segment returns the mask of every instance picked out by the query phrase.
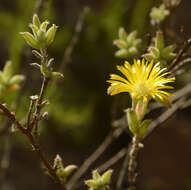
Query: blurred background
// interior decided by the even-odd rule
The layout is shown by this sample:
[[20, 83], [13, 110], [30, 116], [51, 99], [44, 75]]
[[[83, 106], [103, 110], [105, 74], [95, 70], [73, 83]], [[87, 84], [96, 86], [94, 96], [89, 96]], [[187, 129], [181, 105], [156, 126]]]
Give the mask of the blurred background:
[[[46, 93], [50, 103], [45, 109], [49, 112], [48, 120], [41, 122], [40, 130], [42, 146], [48, 158], [53, 161], [57, 153], [62, 157], [65, 164], [75, 164], [80, 166], [83, 162], [95, 149], [100, 144], [111, 129], [111, 121], [121, 117], [124, 109], [130, 105], [130, 100], [128, 94], [117, 95], [118, 103], [114, 105], [114, 97], [108, 96], [106, 92], [108, 85], [106, 81], [110, 73], [116, 72], [116, 64], [122, 64], [124, 60], [116, 58], [114, 54], [117, 49], [113, 44], [113, 40], [118, 39], [118, 29], [122, 26], [129, 32], [137, 30], [138, 36], [144, 40], [146, 46], [149, 39], [148, 34], [153, 35], [155, 30], [150, 24], [149, 14], [152, 7], [160, 5], [161, 0], [52, 0], [43, 0], [43, 7], [38, 7], [39, 0], [0, 0], [0, 68], [2, 69], [7, 60], [12, 60], [15, 74], [19, 73], [25, 75], [26, 79], [20, 90], [8, 96], [10, 102], [14, 101], [17, 117], [22, 120], [28, 109], [30, 95], [38, 94], [42, 79], [39, 71], [29, 65], [37, 60], [31, 53], [31, 48], [26, 45], [19, 32], [29, 31], [28, 25], [31, 21], [33, 13], [39, 12], [41, 20], [47, 20], [59, 26], [55, 40], [48, 50], [49, 55], [55, 58], [54, 70], [64, 73], [64, 80], [53, 81]], [[138, 180], [139, 190], [191, 190], [191, 128], [190, 107], [185, 110], [178, 112], [149, 136], [144, 142], [145, 147], [141, 151], [139, 158], [139, 164], [140, 176]], [[5, 172], [0, 170], [0, 190], [38, 190], [59, 189], [41, 169], [39, 161], [26, 140], [20, 132], [11, 132], [11, 124], [6, 122], [4, 118], [1, 118], [0, 135], [0, 162], [6, 161], [8, 167]], [[162, 27], [172, 29], [178, 37], [168, 37], [167, 43], [180, 44], [191, 35], [191, 27], [190, 23], [191, 15], [191, 1], [183, 0], [180, 4], [172, 13]], [[96, 162], [91, 168], [85, 178], [89, 178], [92, 170], [107, 160], [121, 149], [129, 144], [131, 137], [127, 132], [120, 136]], [[75, 26], [86, 5], [90, 9], [83, 19], [82, 28], [75, 46], [71, 55], [71, 60], [66, 60], [65, 51], [73, 37], [75, 33]], [[190, 68], [184, 75], [179, 77], [177, 88], [184, 86], [190, 79]], [[112, 182], [114, 183], [118, 175], [122, 162], [120, 162], [111, 167], [115, 170]], [[5, 123], [10, 130], [4, 130]], [[115, 114], [110, 110], [115, 106]], [[88, 189], [84, 185], [80, 189]]]

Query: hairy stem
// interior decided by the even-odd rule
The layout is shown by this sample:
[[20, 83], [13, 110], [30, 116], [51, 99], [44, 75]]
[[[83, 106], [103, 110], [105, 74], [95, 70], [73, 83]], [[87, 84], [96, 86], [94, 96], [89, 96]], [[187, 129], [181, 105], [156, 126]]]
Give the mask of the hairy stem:
[[49, 81], [49, 79], [45, 77], [44, 76], [43, 81], [41, 88], [39, 97], [37, 101], [35, 113], [34, 112], [34, 117], [33, 121], [31, 125], [31, 128], [34, 129], [35, 134], [37, 135], [38, 129], [38, 121], [40, 114], [40, 112], [42, 108], [43, 96], [44, 98], [45, 91], [48, 85]]
[[15, 114], [10, 111], [5, 105], [1, 104], [0, 103], [0, 108], [4, 113], [7, 118], [14, 123], [17, 127], [27, 138], [32, 146], [34, 150], [37, 154], [39, 158], [45, 167], [49, 175], [58, 183], [59, 183], [63, 190], [66, 190], [65, 185], [58, 177], [55, 170], [53, 168], [49, 161], [46, 158], [43, 152], [40, 147], [40, 146], [37, 142], [33, 135], [32, 135], [30, 131], [29, 131], [19, 122], [15, 116]]
[[133, 138], [131, 147], [129, 152], [129, 156], [128, 173], [128, 181], [129, 185], [128, 190], [135, 190], [136, 188], [136, 182], [137, 174], [136, 170], [137, 166], [137, 162], [136, 161], [138, 152], [140, 148], [140, 139], [138, 137], [134, 136]]

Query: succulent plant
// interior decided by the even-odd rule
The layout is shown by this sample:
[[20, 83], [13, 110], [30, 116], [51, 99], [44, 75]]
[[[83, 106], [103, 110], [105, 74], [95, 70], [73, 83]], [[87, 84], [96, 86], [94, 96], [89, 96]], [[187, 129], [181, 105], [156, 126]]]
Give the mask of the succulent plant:
[[158, 7], [153, 7], [151, 10], [150, 14], [151, 20], [151, 24], [153, 25], [160, 24], [170, 13], [171, 12], [167, 9], [166, 8], [164, 4], [162, 4], [157, 8]]
[[174, 53], [176, 46], [174, 45], [165, 46], [163, 33], [160, 31], [158, 32], [157, 32], [156, 36], [153, 41], [154, 41], [154, 45], [151, 45], [148, 49], [148, 53], [144, 54], [143, 57], [144, 57], [149, 61], [155, 60], [153, 61], [157, 62], [160, 62], [163, 66], [167, 64], [167, 62], [171, 61], [172, 60], [176, 57], [176, 53]]
[[135, 37], [137, 37], [137, 33], [138, 32], [134, 31], [129, 34], [126, 33], [125, 29], [121, 27], [119, 30], [119, 39], [113, 41], [114, 45], [116, 45], [119, 49], [120, 50], [116, 51], [115, 56], [121, 58], [131, 58], [139, 54], [139, 51], [142, 40], [138, 38]]
[[61, 157], [58, 155], [57, 155], [54, 161], [54, 163], [53, 167], [56, 171], [56, 173], [58, 177], [61, 181], [64, 180], [65, 182], [66, 178], [78, 167], [75, 165], [69, 165], [65, 167], [64, 167]]
[[87, 180], [86, 179], [85, 184], [89, 186], [91, 190], [105, 190], [106, 188], [110, 182], [111, 176], [113, 171], [111, 170], [109, 170], [104, 173], [102, 174], [104, 175], [100, 175], [97, 170], [94, 170], [92, 173], [92, 179]]
[[11, 61], [7, 61], [2, 71], [0, 71], [0, 95], [2, 95], [16, 90], [19, 89], [19, 84], [26, 78], [22, 75], [17, 75], [19, 74], [13, 75], [13, 66]]
[[33, 23], [28, 26], [32, 29], [32, 34], [28, 32], [22, 32], [20, 33], [23, 37], [27, 43], [29, 45], [33, 48], [40, 50], [42, 50], [50, 45], [53, 41], [56, 33], [57, 27], [57, 26], [53, 24], [47, 31], [47, 27], [49, 23], [48, 21], [45, 21], [41, 23], [38, 16], [35, 14], [34, 13], [33, 19]]

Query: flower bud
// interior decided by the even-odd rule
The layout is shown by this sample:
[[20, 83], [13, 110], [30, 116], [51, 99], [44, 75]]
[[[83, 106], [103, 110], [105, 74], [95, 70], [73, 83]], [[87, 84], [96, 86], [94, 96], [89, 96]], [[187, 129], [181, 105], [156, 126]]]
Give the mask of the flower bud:
[[58, 78], [64, 78], [63, 74], [59, 72], [52, 72], [52, 76]]
[[137, 116], [134, 110], [128, 109], [127, 110], [127, 119], [129, 128], [131, 132], [135, 135], [137, 135], [138, 125], [138, 121]]
[[158, 59], [160, 55], [160, 53], [158, 49], [154, 47], [150, 47], [149, 49], [156, 59]]
[[5, 64], [3, 71], [3, 75], [4, 81], [5, 81], [9, 80], [12, 75], [12, 62], [11, 61], [7, 61]]
[[46, 33], [46, 45], [49, 46], [53, 41], [56, 33], [57, 27], [57, 26], [53, 24], [53, 26], [49, 28], [47, 32]]
[[119, 37], [120, 39], [125, 41], [127, 38], [127, 34], [124, 28], [122, 26], [119, 30]]
[[10, 80], [10, 84], [16, 84], [17, 82], [17, 84], [22, 82], [25, 78], [23, 75], [14, 75]]
[[149, 126], [151, 122], [151, 120], [144, 120], [141, 124], [138, 130], [138, 135], [139, 137], [143, 137], [146, 133]]
[[91, 180], [87, 180], [86, 179], [85, 184], [94, 189], [96, 189], [100, 186], [99, 185], [95, 180], [93, 180], [89, 179]]
[[161, 23], [170, 13], [171, 12], [167, 9], [166, 8], [164, 4], [161, 4], [160, 7], [153, 7], [150, 14], [151, 20], [151, 24], [153, 24], [153, 25]]
[[41, 24], [39, 18], [37, 14], [34, 14], [33, 17], [33, 24], [37, 26], [39, 29]]
[[116, 57], [125, 58], [131, 58], [139, 54], [139, 51], [142, 40], [137, 38], [136, 39], [137, 33], [138, 32], [134, 31], [127, 35], [127, 34], [124, 29], [125, 28], [120, 28], [119, 31], [119, 39], [113, 41], [114, 45], [116, 45], [119, 49], [115, 54]]
[[119, 47], [120, 48], [126, 48], [127, 46], [125, 42], [121, 40], [114, 40], [113, 44]]
[[43, 42], [44, 43], [46, 38], [45, 34], [46, 34], [44, 30], [40, 29], [39, 29], [37, 33], [37, 37], [39, 42], [41, 42], [41, 46]]
[[94, 180], [95, 178], [95, 180], [101, 177], [97, 170], [95, 170], [92, 172], [92, 176]]
[[164, 40], [163, 33], [160, 31], [159, 30], [156, 34], [155, 42], [156, 46], [156, 48], [158, 48], [160, 50], [164, 48]]
[[49, 23], [48, 21], [44, 21], [40, 26], [40, 29], [44, 31], [46, 31], [47, 27]]
[[33, 34], [36, 40], [37, 37], [38, 29], [38, 27], [36, 25], [32, 24], [29, 25], [29, 26], [32, 30]]
[[96, 171], [98, 170], [94, 170], [92, 174], [93, 179], [87, 180], [86, 179], [85, 184], [89, 186], [92, 189], [97, 190], [95, 189], [100, 190], [105, 190], [106, 187], [108, 187], [108, 185], [110, 182], [111, 177], [112, 173], [112, 170], [109, 170], [105, 172], [102, 176]]
[[110, 182], [111, 176], [113, 172], [113, 170], [109, 170], [107, 171], [103, 174], [101, 178], [103, 183], [103, 185], [109, 184]]
[[39, 49], [39, 44], [37, 40], [35, 39], [33, 35], [28, 32], [22, 32], [20, 33], [28, 44], [29, 45], [34, 48], [37, 49]]
[[116, 51], [115, 56], [117, 57], [124, 58], [128, 57], [129, 53], [128, 54], [128, 50], [124, 49], [119, 49], [121, 50]]
[[70, 165], [64, 168], [64, 173], [65, 177], [69, 176], [77, 167], [76, 165]]

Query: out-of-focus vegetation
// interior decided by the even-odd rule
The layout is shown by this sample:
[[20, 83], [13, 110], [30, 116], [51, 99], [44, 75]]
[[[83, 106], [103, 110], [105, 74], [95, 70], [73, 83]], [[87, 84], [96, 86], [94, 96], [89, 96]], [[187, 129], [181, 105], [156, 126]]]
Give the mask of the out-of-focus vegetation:
[[[46, 93], [49, 98], [50, 104], [45, 108], [49, 113], [48, 120], [42, 122], [40, 129], [44, 148], [52, 160], [56, 153], [63, 155], [67, 164], [72, 163], [79, 164], [101, 141], [106, 135], [110, 129], [112, 116], [111, 107], [114, 106], [112, 98], [106, 95], [108, 74], [113, 72], [117, 64], [123, 63], [123, 59], [115, 58], [115, 53], [118, 49], [112, 42], [118, 38], [119, 27], [123, 27], [127, 34], [133, 31], [137, 31], [137, 38], [142, 40], [141, 48], [135, 56], [140, 57], [141, 54], [146, 54], [151, 53], [151, 48], [147, 51], [143, 51], [152, 40], [149, 35], [155, 35], [155, 31], [157, 26], [153, 26], [150, 22], [150, 12], [153, 7], [158, 7], [162, 4], [160, 0], [89, 0], [82, 0], [78, 1], [72, 0], [45, 0], [43, 8], [38, 12], [43, 21], [47, 19], [52, 23], [54, 23], [59, 26], [54, 43], [50, 46], [49, 51], [50, 55], [55, 58], [54, 68], [64, 74], [64, 79], [57, 81], [53, 80]], [[4, 98], [0, 96], [1, 101], [6, 101], [9, 107], [15, 109], [17, 117], [22, 120], [27, 111], [29, 103], [28, 96], [38, 94], [42, 78], [36, 69], [29, 65], [36, 61], [32, 55], [30, 49], [24, 42], [19, 32], [28, 31], [27, 25], [31, 22], [32, 15], [36, 12], [36, 7], [39, 0], [0, 0], [0, 67], [2, 70], [7, 60], [12, 60], [13, 74], [21, 74], [27, 76], [19, 91], [9, 94]], [[47, 182], [47, 177], [43, 175], [39, 168], [39, 164], [34, 155], [26, 145], [26, 140], [18, 133], [8, 133], [8, 135], [0, 138], [0, 158], [3, 153], [7, 137], [10, 141], [10, 168], [7, 172], [5, 178], [7, 190], [42, 189], [53, 189], [54, 185], [51, 180]], [[169, 37], [166, 45], [175, 44], [180, 44], [191, 35], [189, 19], [191, 15], [189, 11], [191, 7], [190, 1], [185, 0], [174, 10], [172, 10], [172, 14], [161, 26]], [[71, 56], [71, 62], [66, 63], [64, 59], [65, 50], [73, 37], [75, 33], [75, 26], [84, 6], [88, 6], [90, 10], [85, 16], [80, 34]], [[153, 184], [147, 179], [145, 183], [141, 181], [141, 189], [148, 189], [157, 190], [166, 187], [167, 190], [176, 190], [176, 186], [165, 184], [168, 182], [156, 176], [153, 180]], [[114, 119], [118, 118], [123, 115], [123, 111], [129, 103], [129, 98], [127, 94], [118, 95], [117, 113]], [[112, 152], [128, 143], [130, 138], [128, 134], [121, 137], [118, 141], [98, 162], [99, 164], [103, 158], [110, 156]], [[186, 171], [185, 182], [183, 178], [178, 185], [177, 189], [181, 189], [189, 190], [191, 181], [190, 173]], [[190, 67], [187, 72], [179, 77], [177, 88], [182, 86], [191, 79], [190, 74]], [[7, 126], [7, 122], [1, 117], [1, 121], [0, 130]], [[178, 159], [173, 162], [180, 163], [184, 168], [188, 163], [184, 163], [183, 159]], [[147, 171], [145, 178], [150, 175], [151, 166]], [[10, 131], [15, 129], [9, 122], [8, 124]], [[167, 159], [167, 163], [171, 162], [173, 153]], [[169, 175], [171, 175], [170, 168], [168, 168]], [[184, 30], [181, 34], [181, 26]], [[185, 115], [190, 113], [188, 109]], [[128, 58], [132, 60], [132, 55]], [[177, 147], [175, 143], [172, 147]], [[163, 168], [163, 172], [165, 172], [166, 168]], [[184, 129], [190, 132], [190, 129]], [[190, 151], [188, 156], [191, 157]]]

